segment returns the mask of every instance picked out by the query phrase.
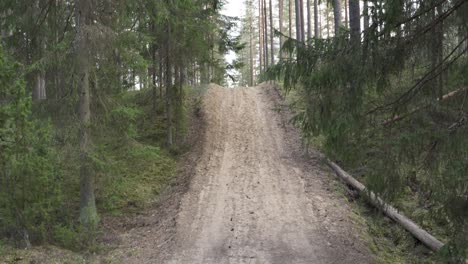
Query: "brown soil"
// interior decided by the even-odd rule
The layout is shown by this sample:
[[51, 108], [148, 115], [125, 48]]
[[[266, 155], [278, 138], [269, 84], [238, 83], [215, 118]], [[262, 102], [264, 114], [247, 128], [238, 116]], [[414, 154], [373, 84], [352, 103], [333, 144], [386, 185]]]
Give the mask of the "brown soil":
[[161, 200], [158, 207], [132, 220], [131, 227], [116, 231], [118, 246], [107, 254], [98, 258], [98, 262], [139, 263], [198, 263], [202, 264], [243, 263], [373, 263], [369, 251], [359, 236], [362, 227], [355, 224], [350, 218], [351, 211], [346, 201], [331, 190], [328, 178], [329, 171], [321, 165], [321, 155], [314, 151], [306, 157], [302, 153], [298, 132], [289, 124], [287, 112], [279, 113], [281, 101], [275, 89], [267, 84], [256, 87], [228, 89], [212, 85], [205, 96], [203, 113], [205, 125], [197, 146], [185, 159], [185, 168], [171, 190]]

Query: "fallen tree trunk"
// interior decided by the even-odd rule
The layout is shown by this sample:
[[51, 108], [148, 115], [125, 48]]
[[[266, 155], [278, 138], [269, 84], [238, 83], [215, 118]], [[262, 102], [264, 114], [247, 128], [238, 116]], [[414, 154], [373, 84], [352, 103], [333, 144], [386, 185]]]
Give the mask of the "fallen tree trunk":
[[360, 193], [365, 192], [365, 194], [373, 205], [382, 209], [385, 214], [390, 218], [401, 225], [416, 238], [433, 251], [437, 251], [445, 245], [433, 236], [424, 230], [408, 218], [398, 212], [395, 208], [390, 205], [386, 203], [379, 197], [371, 191], [366, 191], [366, 187], [346, 172], [333, 162], [327, 159], [327, 163], [336, 174], [341, 179], [346, 183], [352, 187], [358, 190]]

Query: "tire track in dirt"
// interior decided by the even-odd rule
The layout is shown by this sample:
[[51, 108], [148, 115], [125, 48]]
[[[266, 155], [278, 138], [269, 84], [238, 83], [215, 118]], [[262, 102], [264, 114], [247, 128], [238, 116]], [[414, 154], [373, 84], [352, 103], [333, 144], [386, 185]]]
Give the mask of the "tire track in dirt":
[[170, 254], [165, 254], [170, 257], [161, 263], [237, 263], [372, 263], [368, 251], [360, 240], [354, 225], [349, 219], [349, 208], [331, 192], [326, 190], [326, 186], [323, 182], [324, 170], [319, 166], [313, 166], [305, 163], [294, 148], [296, 134], [288, 132], [280, 115], [274, 111], [275, 103], [272, 99], [273, 89], [267, 86], [229, 89], [213, 85], [206, 94], [204, 102], [204, 111], [207, 125], [203, 150], [188, 192], [184, 196], [177, 219], [175, 239]]

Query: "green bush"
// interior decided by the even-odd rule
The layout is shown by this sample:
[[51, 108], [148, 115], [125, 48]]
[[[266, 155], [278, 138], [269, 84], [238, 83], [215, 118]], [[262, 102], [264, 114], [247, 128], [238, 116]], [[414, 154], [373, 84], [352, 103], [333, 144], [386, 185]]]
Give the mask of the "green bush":
[[31, 103], [31, 97], [26, 93], [24, 80], [21, 74], [21, 66], [10, 61], [2, 52], [0, 47], [0, 97], [2, 101], [0, 105], [0, 233], [14, 239], [15, 241], [27, 243], [44, 241], [47, 237], [47, 231], [56, 218], [57, 210], [60, 206], [61, 188], [56, 166], [56, 155], [52, 147], [50, 121], [42, 125], [32, 117]]
[[80, 244], [79, 241], [79, 233], [77, 232], [71, 227], [66, 226], [62, 225], [58, 225], [54, 227], [53, 237], [55, 242], [59, 245], [65, 248], [72, 249], [78, 249]]
[[137, 135], [136, 120], [142, 115], [142, 111], [135, 107], [123, 106], [119, 106], [111, 111], [111, 115], [112, 121], [114, 125], [120, 132], [125, 134], [131, 138], [135, 138]]

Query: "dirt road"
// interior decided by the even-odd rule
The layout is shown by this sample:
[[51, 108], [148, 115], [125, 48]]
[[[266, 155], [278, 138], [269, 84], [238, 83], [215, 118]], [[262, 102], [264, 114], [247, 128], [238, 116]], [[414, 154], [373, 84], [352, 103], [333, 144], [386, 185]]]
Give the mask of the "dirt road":
[[356, 226], [349, 218], [350, 210], [342, 199], [328, 189], [325, 179], [327, 174], [318, 162], [304, 161], [299, 150], [297, 136], [278, 112], [273, 98], [277, 96], [275, 90], [266, 86], [250, 88], [240, 88], [230, 89], [213, 86], [207, 93], [204, 106], [207, 127], [202, 153], [189, 189], [182, 201], [179, 213], [176, 218], [175, 238], [163, 263], [217, 264], [226, 263], [372, 263], [367, 249], [360, 240]]

